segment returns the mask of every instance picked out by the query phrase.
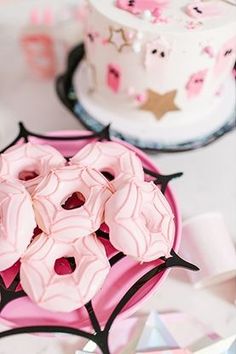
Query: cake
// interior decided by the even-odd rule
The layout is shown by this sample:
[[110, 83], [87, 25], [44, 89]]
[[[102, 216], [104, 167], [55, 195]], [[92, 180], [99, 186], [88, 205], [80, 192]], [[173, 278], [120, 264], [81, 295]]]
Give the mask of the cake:
[[110, 124], [117, 135], [143, 147], [170, 147], [205, 141], [235, 119], [236, 105], [236, 94], [233, 70], [236, 58], [236, 1], [211, 0], [207, 1], [187, 0], [88, 0], [88, 12], [84, 28], [85, 58], [80, 64], [74, 76], [74, 85], [78, 101], [76, 111], [86, 125], [95, 130]]

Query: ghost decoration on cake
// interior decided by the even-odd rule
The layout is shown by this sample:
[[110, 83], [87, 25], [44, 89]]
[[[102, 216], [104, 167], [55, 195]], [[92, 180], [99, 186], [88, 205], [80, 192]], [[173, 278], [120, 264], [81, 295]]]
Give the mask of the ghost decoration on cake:
[[236, 36], [226, 42], [222, 47], [217, 55], [216, 62], [214, 69], [214, 74], [218, 76], [223, 75], [221, 74], [228, 73], [233, 68], [236, 58]]
[[186, 86], [187, 94], [190, 99], [193, 98], [197, 97], [202, 91], [205, 83], [208, 72], [207, 68], [206, 70], [202, 70], [192, 75], [191, 76]]
[[109, 64], [107, 68], [107, 86], [115, 93], [119, 92], [121, 81], [121, 71], [118, 65], [114, 64]]
[[147, 43], [146, 47], [145, 64], [145, 68], [152, 68], [156, 67], [157, 64], [164, 63], [166, 62], [169, 56], [171, 51], [171, 47], [169, 42], [163, 38], [159, 37], [159, 38]]
[[116, 0], [116, 6], [121, 9], [129, 12], [135, 15], [143, 15], [148, 13], [152, 16], [157, 17], [159, 17], [162, 12], [167, 6], [170, 2], [170, 0]]
[[[150, 88], [163, 92], [169, 91], [170, 87], [167, 85], [168, 79], [171, 76], [170, 63], [172, 48], [172, 44], [168, 41], [163, 36], [155, 38], [151, 41], [146, 43], [146, 47], [144, 59], [144, 66], [148, 76], [148, 84]], [[172, 85], [171, 89], [175, 88]]]
[[192, 3], [186, 6], [185, 11], [187, 15], [195, 19], [202, 19], [221, 15], [223, 10], [222, 8], [222, 4], [218, 2], [213, 2], [193, 1]]

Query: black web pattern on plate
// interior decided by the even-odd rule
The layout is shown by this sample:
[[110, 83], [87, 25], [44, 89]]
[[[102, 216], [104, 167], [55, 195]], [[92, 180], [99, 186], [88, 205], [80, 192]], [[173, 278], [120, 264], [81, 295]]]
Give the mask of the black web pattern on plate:
[[[126, 292], [111, 313], [104, 327], [102, 328], [96, 315], [96, 311], [94, 310], [92, 300], [84, 306], [89, 316], [93, 331], [92, 333], [71, 327], [59, 326], [38, 326], [22, 327], [13, 329], [0, 333], [0, 339], [6, 337], [19, 334], [36, 333], [62, 333], [69, 334], [85, 338], [94, 342], [101, 350], [103, 354], [110, 354], [109, 345], [109, 332], [115, 320], [129, 302], [139, 291], [142, 287], [159, 274], [164, 272], [168, 269], [177, 267], [181, 267], [195, 272], [199, 269], [194, 265], [180, 258], [172, 249], [170, 258], [161, 258], [162, 263], [150, 270], [134, 283], [132, 287]], [[111, 141], [109, 125], [99, 133], [95, 133], [84, 136], [79, 135], [67, 137], [59, 136], [46, 136], [34, 133], [30, 131], [21, 123], [19, 123], [19, 133], [12, 143], [4, 149], [1, 153], [21, 140], [28, 142], [30, 137], [34, 137], [50, 141], [73, 141], [87, 139], [92, 139]], [[0, 275], [0, 313], [11, 302], [22, 297], [28, 296], [22, 291], [16, 290], [20, 283], [20, 278], [18, 273], [8, 288], [6, 287], [2, 278]], [[162, 175], [144, 168], [145, 174], [152, 178], [155, 184], [159, 185], [163, 193], [166, 192], [169, 182], [176, 178], [180, 177], [182, 173], [167, 175]], [[123, 253], [119, 252], [109, 259], [110, 265], [112, 267], [126, 257]], [[99, 238], [103, 238], [109, 240], [109, 234], [99, 230], [96, 233]]]

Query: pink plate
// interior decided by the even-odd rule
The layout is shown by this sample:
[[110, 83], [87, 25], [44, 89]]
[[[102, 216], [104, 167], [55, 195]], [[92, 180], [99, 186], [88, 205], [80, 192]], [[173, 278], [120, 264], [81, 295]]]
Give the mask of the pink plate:
[[[93, 306], [96, 314], [101, 325], [106, 323], [113, 310], [123, 296], [132, 285], [141, 277], [161, 262], [157, 261], [142, 265], [127, 257], [126, 257], [113, 266], [111, 271], [102, 289], [93, 300]], [[3, 309], [0, 319], [2, 323], [10, 327], [50, 325], [67, 326], [83, 329], [90, 329], [90, 321], [86, 310], [83, 308], [68, 314], [62, 313], [54, 313], [41, 309], [32, 303], [27, 297], [22, 297], [10, 303]], [[158, 288], [167, 276], [168, 271], [161, 273], [147, 283], [129, 302], [119, 316], [125, 317], [129, 316], [139, 309], [147, 300], [155, 294]], [[30, 137], [30, 141], [42, 144], [49, 144], [55, 147], [65, 156], [72, 156], [81, 148], [88, 143], [88, 140], [66, 141], [53, 141]], [[170, 204], [174, 214], [176, 227], [175, 238], [173, 246], [174, 250], [178, 252], [181, 234], [181, 219], [178, 204], [169, 186], [166, 192], [166, 196]], [[136, 153], [142, 161], [144, 167], [155, 172], [160, 172], [157, 168], [145, 154], [136, 148], [120, 140], [114, 139], [120, 142], [120, 143]], [[85, 136], [92, 133], [85, 131], [61, 131], [48, 134], [54, 136]], [[105, 239], [103, 242], [106, 248], [108, 256], [111, 256], [115, 251]]]

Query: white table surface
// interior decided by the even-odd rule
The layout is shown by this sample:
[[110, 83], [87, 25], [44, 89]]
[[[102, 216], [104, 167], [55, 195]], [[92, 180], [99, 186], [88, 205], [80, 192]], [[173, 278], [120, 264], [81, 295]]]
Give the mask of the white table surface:
[[[53, 81], [42, 81], [31, 76], [22, 57], [17, 40], [19, 25], [23, 23], [24, 16], [37, 1], [22, 0], [17, 2], [22, 4], [20, 17], [18, 11], [19, 7], [15, 5], [13, 0], [6, 1], [0, 0], [0, 77], [1, 81], [0, 88], [0, 147], [4, 145], [15, 137], [17, 129], [17, 121], [22, 121], [32, 130], [39, 132], [64, 129], [81, 129], [81, 125], [72, 116], [60, 103], [55, 93]], [[165, 174], [180, 171], [184, 171], [184, 177], [171, 184], [176, 193], [180, 202], [183, 218], [210, 211], [219, 211], [223, 214], [232, 237], [236, 240], [236, 137], [236, 131], [208, 147], [197, 151], [174, 154], [154, 154], [150, 156]], [[236, 296], [236, 283], [235, 279], [204, 290], [194, 290], [191, 284], [189, 284], [184, 273], [178, 270], [172, 272], [168, 279], [159, 290], [157, 295], [144, 307], [144, 311], [155, 309], [159, 311], [174, 310], [181, 310], [192, 314], [205, 322], [222, 335], [227, 336], [236, 333], [236, 307], [234, 303]], [[73, 343], [60, 349], [42, 349], [52, 344], [53, 340], [33, 339], [38, 341], [38, 348], [42, 348], [41, 353], [60, 353], [73, 354], [77, 345]], [[0, 354], [6, 353], [0, 346]], [[23, 353], [28, 354], [26, 346]], [[46, 0], [42, 0], [40, 4], [48, 2]], [[14, 338], [12, 345], [17, 342]], [[55, 5], [57, 1], [51, 1]], [[61, 5], [64, 1], [59, 1]]]

